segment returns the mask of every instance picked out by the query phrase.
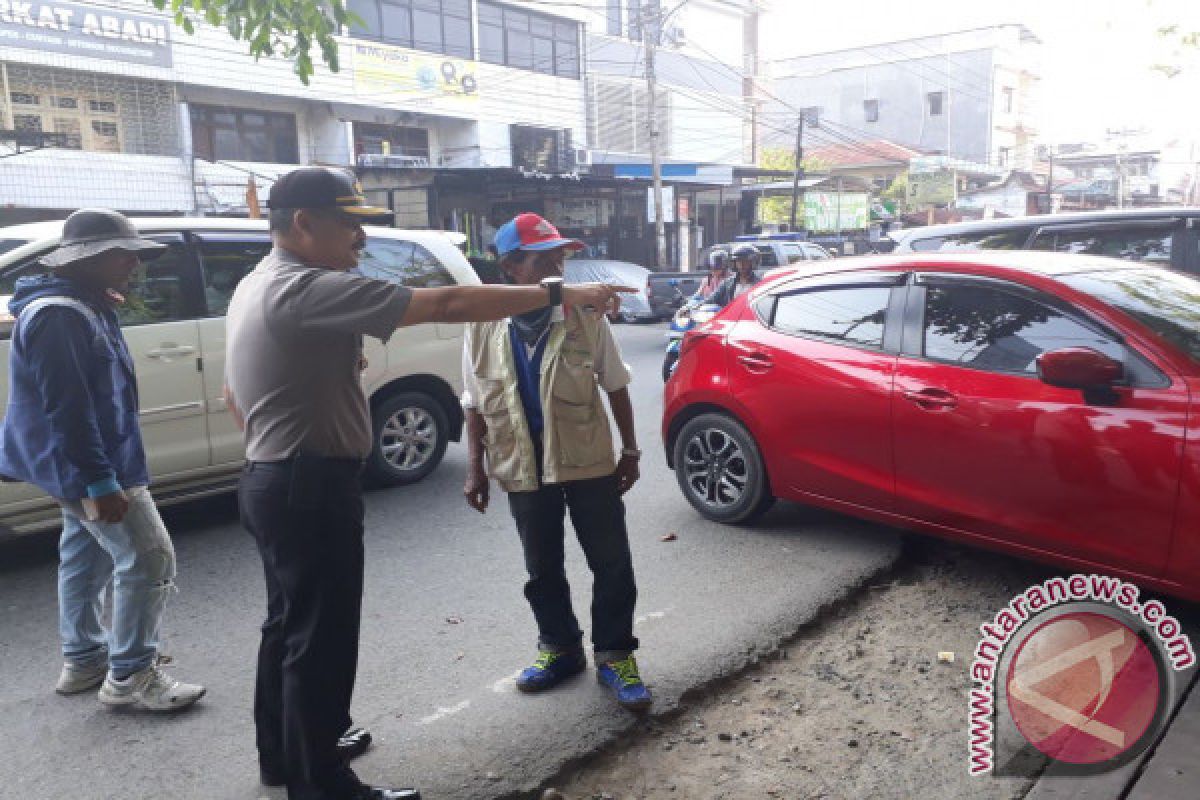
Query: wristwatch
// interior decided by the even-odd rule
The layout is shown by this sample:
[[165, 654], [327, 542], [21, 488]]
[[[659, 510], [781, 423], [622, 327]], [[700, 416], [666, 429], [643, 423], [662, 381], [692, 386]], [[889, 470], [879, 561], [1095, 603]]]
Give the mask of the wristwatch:
[[547, 305], [552, 307], [562, 305], [562, 299], [563, 277], [548, 277], [540, 281], [540, 286], [547, 290], [548, 296], [548, 300]]
[[640, 449], [630, 448], [623, 448], [621, 451], [621, 455], [631, 457], [636, 459], [640, 459], [642, 452]]

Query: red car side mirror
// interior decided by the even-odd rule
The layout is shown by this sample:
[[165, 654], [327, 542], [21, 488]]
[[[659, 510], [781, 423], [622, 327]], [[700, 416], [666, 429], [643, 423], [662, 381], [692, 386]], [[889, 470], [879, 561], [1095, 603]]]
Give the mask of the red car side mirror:
[[1046, 384], [1062, 388], [1088, 390], [1107, 389], [1124, 377], [1124, 368], [1121, 363], [1098, 351], [1087, 347], [1068, 347], [1041, 353], [1036, 359], [1038, 377]]

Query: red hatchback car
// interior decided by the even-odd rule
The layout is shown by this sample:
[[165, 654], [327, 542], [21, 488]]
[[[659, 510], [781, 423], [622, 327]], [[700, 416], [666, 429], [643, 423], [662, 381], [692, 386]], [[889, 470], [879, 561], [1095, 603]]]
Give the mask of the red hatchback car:
[[684, 339], [682, 357], [665, 391], [663, 434], [669, 463], [690, 503], [709, 519], [732, 523], [749, 521], [779, 497], [1087, 570], [1112, 573], [1162, 591], [1200, 601], [1200, 403], [1200, 308], [1200, 280], [1163, 269], [1097, 257], [1021, 252], [976, 255], [910, 255], [842, 260], [818, 271], [783, 268]]

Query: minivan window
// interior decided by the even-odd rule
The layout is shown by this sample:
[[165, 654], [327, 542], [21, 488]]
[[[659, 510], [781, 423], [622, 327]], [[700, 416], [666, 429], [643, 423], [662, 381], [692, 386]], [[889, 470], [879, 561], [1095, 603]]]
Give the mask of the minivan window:
[[413, 288], [432, 288], [453, 286], [455, 282], [450, 272], [432, 253], [422, 246], [410, 241], [380, 237], [371, 237], [360, 255], [358, 269], [365, 276], [389, 281]]
[[1170, 228], [1152, 229], [1138, 228], [1124, 229], [1117, 227], [1096, 230], [1046, 231], [1039, 233], [1031, 247], [1035, 250], [1106, 256], [1126, 260], [1139, 261], [1169, 266], [1171, 262], [1173, 232]]
[[891, 291], [890, 287], [873, 287], [853, 286], [806, 291], [778, 296], [770, 326], [780, 332], [804, 336], [813, 336], [846, 344], [882, 348], [885, 320]]
[[270, 252], [272, 245], [271, 240], [265, 237], [249, 239], [220, 237], [220, 239], [201, 239], [200, 246], [204, 275], [204, 289], [207, 312], [210, 317], [220, 317], [225, 315], [237, 284]]
[[957, 285], [935, 286], [928, 287], [924, 323], [924, 355], [929, 358], [962, 366], [996, 372], [1036, 374], [1036, 357], [1043, 352], [1068, 347], [1090, 347], [1120, 361], [1125, 361], [1125, 349], [1122, 344], [1046, 305], [1020, 295], [986, 286]]
[[1124, 312], [1144, 325], [1167, 342], [1179, 349], [1195, 361], [1200, 362], [1200, 279], [1165, 270], [1147, 268], [1089, 272], [1061, 276], [1060, 280], [1070, 287], [1087, 293]]
[[189, 281], [192, 271], [190, 254], [182, 241], [175, 240], [162, 242], [168, 245], [167, 250], [160, 256], [146, 263], [135, 273], [124, 303], [116, 308], [122, 327], [178, 321], [194, 317], [194, 304], [189, 301]]
[[1016, 250], [1024, 247], [1029, 236], [1029, 229], [1023, 228], [1006, 231], [975, 232], [943, 235], [912, 240], [910, 246], [914, 252], [971, 252], [983, 250]]

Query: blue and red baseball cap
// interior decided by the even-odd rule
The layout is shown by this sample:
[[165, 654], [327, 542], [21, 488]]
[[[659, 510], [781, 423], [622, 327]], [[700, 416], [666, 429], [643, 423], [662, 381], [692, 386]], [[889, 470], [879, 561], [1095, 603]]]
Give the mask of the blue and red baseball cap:
[[524, 212], [500, 227], [494, 236], [494, 244], [500, 257], [517, 250], [532, 251], [545, 251], [564, 247], [577, 252], [586, 246], [581, 241], [562, 237], [554, 225], [535, 213]]

